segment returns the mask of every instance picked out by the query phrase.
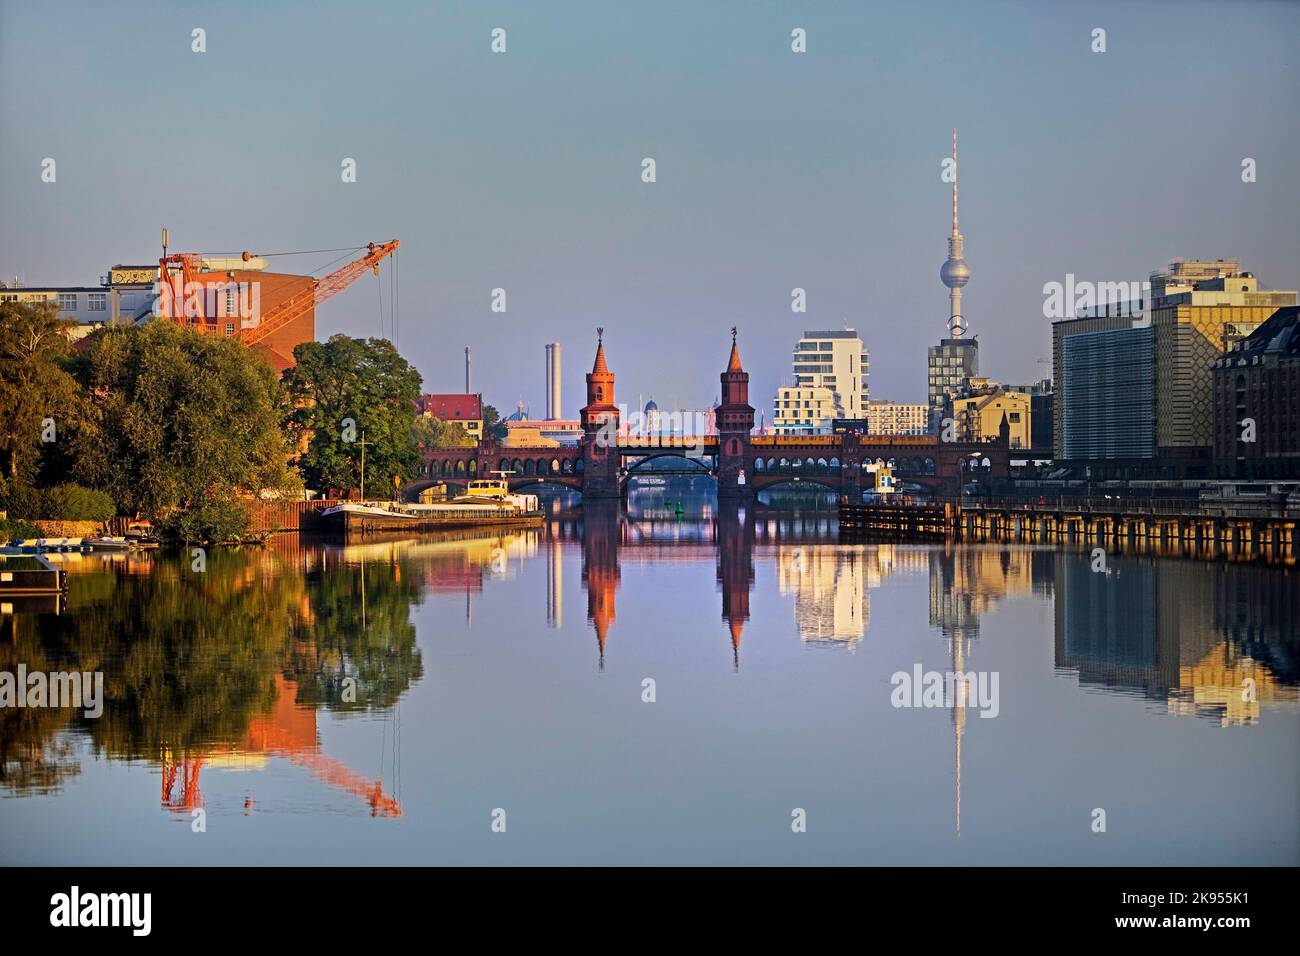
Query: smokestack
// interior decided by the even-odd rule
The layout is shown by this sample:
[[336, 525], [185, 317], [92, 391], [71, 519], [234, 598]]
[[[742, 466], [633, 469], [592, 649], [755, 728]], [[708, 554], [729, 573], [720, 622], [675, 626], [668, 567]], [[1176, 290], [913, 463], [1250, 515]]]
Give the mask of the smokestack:
[[465, 349], [465, 394], [472, 394], [471, 385], [471, 349], [467, 346]]
[[553, 421], [562, 418], [561, 373], [561, 347], [559, 343], [553, 343], [545, 345], [546, 355], [546, 420]]

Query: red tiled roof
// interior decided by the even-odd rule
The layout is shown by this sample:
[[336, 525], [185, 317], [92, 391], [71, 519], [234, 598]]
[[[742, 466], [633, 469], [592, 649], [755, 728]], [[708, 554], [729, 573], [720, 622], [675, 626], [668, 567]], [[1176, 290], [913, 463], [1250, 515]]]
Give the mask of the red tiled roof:
[[417, 402], [417, 411], [442, 420], [461, 421], [477, 420], [482, 418], [481, 403], [481, 395], [477, 394], [443, 393], [445, 394], [423, 394]]

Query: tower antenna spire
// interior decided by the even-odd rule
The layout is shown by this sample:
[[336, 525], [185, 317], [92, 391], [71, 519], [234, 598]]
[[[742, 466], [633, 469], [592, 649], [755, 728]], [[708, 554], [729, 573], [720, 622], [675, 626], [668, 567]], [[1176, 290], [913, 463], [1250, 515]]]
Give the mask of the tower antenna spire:
[[963, 256], [963, 238], [959, 232], [958, 221], [957, 131], [953, 127], [952, 164], [952, 230], [948, 243], [948, 256], [940, 271], [941, 281], [949, 289], [950, 307], [948, 326], [950, 336], [955, 339], [961, 338], [966, 330], [966, 323], [961, 308], [962, 288], [969, 282], [970, 270]]
[[953, 132], [953, 149], [952, 153], [953, 163], [953, 185], [952, 194], [953, 216], [952, 232], [953, 236], [959, 235], [958, 224], [958, 167], [957, 158], [958, 154], [957, 143], [957, 132], [954, 127]]

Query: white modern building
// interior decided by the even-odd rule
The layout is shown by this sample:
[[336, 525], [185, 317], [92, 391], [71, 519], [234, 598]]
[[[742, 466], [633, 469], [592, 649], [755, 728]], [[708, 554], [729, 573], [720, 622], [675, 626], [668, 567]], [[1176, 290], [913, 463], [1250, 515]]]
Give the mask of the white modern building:
[[868, 434], [875, 435], [906, 436], [910, 435], [919, 436], [927, 433], [929, 420], [928, 405], [921, 403], [903, 403], [881, 400], [873, 400], [868, 403], [866, 416]]
[[773, 429], [778, 434], [830, 434], [834, 419], [864, 419], [869, 401], [869, 354], [857, 332], [851, 328], [838, 330], [813, 330], [805, 332], [793, 351], [793, 385], [780, 387], [774, 403]]
[[832, 435], [832, 421], [838, 417], [834, 393], [827, 387], [784, 386], [779, 388], [774, 403], [772, 426], [775, 435]]

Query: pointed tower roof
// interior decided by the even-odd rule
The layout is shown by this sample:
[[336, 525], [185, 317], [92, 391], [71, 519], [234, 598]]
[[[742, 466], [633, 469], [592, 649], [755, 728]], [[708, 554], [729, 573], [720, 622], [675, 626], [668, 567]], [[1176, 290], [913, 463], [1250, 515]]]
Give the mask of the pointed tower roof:
[[743, 369], [738, 351], [737, 340], [737, 328], [733, 326], [731, 330], [733, 340], [732, 345], [729, 362], [727, 368], [727, 372], [742, 372]]
[[609, 369], [606, 360], [603, 348], [603, 327], [598, 329], [598, 347], [592, 372], [594, 374], [609, 374]]
[[733, 662], [734, 666], [738, 671], [739, 663], [739, 653], [744, 625], [744, 619], [737, 617], [729, 621], [729, 627], [733, 649]]

